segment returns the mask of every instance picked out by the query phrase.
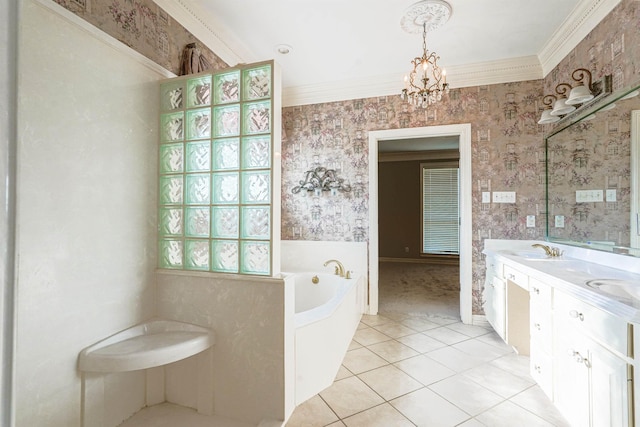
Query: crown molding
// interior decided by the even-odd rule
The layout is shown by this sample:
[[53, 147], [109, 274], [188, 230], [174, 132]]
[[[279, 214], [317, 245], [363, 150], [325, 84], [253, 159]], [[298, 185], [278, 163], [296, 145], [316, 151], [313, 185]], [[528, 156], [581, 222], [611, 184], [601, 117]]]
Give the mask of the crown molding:
[[[542, 79], [568, 55], [611, 11], [622, 0], [581, 0], [559, 29], [554, 33], [538, 55], [511, 59], [447, 67], [448, 80], [452, 88], [495, 84], [531, 80]], [[251, 52], [225, 28], [224, 24], [208, 18], [206, 22], [199, 16], [210, 16], [201, 10], [196, 2], [184, 0], [153, 0], [161, 7], [229, 65], [252, 62]], [[397, 75], [386, 75], [351, 81], [332, 82], [283, 88], [283, 106], [304, 105], [392, 95], [398, 94], [398, 89], [402, 84]]]
[[551, 37], [538, 55], [542, 66], [543, 76], [545, 76], [555, 68], [621, 1], [622, 0], [590, 0], [588, 1], [580, 1], [576, 7], [554, 34]]
[[[179, 23], [225, 62], [231, 66], [242, 63], [252, 62], [250, 53], [229, 31], [225, 30], [225, 26], [199, 7], [196, 2], [183, 0], [152, 0], [159, 6], [170, 15], [173, 19]], [[200, 17], [207, 16], [206, 22]]]
[[[399, 95], [402, 83], [397, 74], [392, 74], [356, 80], [324, 83], [309, 85], [283, 88], [283, 107], [331, 102], [382, 96]], [[452, 88], [475, 86], [541, 79], [542, 75], [541, 66], [536, 56], [530, 56], [511, 59], [447, 67], [447, 79]]]

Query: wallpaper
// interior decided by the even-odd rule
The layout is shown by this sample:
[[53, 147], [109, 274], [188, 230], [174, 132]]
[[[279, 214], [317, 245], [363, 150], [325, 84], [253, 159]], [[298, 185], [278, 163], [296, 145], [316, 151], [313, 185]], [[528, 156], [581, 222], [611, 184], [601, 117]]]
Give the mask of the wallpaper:
[[201, 54], [211, 66], [213, 70], [228, 68], [227, 64], [223, 61], [151, 0], [52, 0], [59, 4], [123, 43], [160, 65], [178, 75], [180, 74], [180, 67], [183, 50], [187, 44], [196, 43]]
[[[544, 237], [544, 222], [540, 216], [535, 228], [526, 228], [526, 215], [541, 215], [544, 210], [544, 143], [540, 127], [537, 122], [541, 110], [542, 80], [506, 84], [453, 89], [445, 101], [425, 109], [409, 105], [398, 96], [381, 97], [285, 108], [283, 112], [284, 134], [282, 149], [282, 207], [282, 240], [368, 241], [369, 232], [368, 215], [368, 131], [464, 123], [472, 123], [473, 274], [474, 313], [481, 313], [481, 287], [484, 280], [484, 261], [481, 255], [485, 238], [534, 239]], [[293, 194], [291, 190], [304, 176], [304, 172], [317, 166], [335, 168], [339, 175], [352, 185], [352, 191], [347, 193], [312, 195]], [[483, 191], [515, 191], [518, 197], [515, 204], [480, 203]]]

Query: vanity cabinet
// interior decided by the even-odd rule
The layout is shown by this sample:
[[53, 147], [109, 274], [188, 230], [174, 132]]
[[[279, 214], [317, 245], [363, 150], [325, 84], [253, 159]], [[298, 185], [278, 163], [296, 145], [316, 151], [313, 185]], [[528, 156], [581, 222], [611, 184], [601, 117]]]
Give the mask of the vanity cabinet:
[[555, 356], [553, 371], [553, 401], [572, 426], [633, 426], [633, 405], [629, 403], [633, 396], [632, 386], [633, 378], [632, 366], [628, 362], [629, 341], [628, 336], [631, 326], [621, 319], [556, 290], [553, 297], [554, 302], [553, 315], [553, 336]]
[[484, 309], [486, 318], [499, 336], [504, 340], [506, 339], [505, 331], [506, 301], [505, 282], [502, 277], [503, 264], [494, 257], [487, 257], [486, 262], [486, 277], [483, 297], [484, 301]]

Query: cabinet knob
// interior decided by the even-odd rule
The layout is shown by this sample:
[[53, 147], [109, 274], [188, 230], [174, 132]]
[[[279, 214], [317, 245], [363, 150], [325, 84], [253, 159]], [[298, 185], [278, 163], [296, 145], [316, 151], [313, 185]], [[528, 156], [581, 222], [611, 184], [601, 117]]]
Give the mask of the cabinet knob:
[[539, 373], [541, 373], [541, 369], [540, 365], [535, 365], [534, 368], [535, 371]]
[[515, 280], [515, 275], [511, 273], [508, 274], [508, 279], [511, 280]]
[[541, 330], [541, 326], [540, 323], [534, 323], [534, 328], [538, 330], [539, 331]]
[[533, 293], [537, 294], [541, 293], [540, 292], [539, 288], [533, 287], [532, 290]]
[[590, 362], [587, 358], [583, 356], [577, 351], [569, 348], [567, 352], [570, 357], [573, 357], [576, 363], [583, 364], [588, 368], [592, 367], [591, 366]]
[[584, 315], [576, 310], [572, 310], [569, 312], [569, 316], [573, 318], [577, 318], [581, 321], [584, 321]]

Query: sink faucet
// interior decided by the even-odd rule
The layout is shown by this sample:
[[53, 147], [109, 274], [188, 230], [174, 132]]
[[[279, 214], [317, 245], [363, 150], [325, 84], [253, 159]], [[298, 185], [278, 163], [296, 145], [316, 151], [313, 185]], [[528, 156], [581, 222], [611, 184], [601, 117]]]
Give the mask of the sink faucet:
[[325, 268], [329, 263], [333, 262], [336, 263], [335, 272], [335, 274], [341, 276], [339, 277], [344, 277], [345, 275], [345, 270], [343, 265], [340, 261], [333, 259], [329, 260], [324, 263]]
[[537, 248], [542, 248], [545, 252], [547, 256], [552, 257], [559, 257], [563, 254], [562, 253], [558, 248], [553, 248], [546, 245], [538, 244], [533, 244], [532, 247]]

